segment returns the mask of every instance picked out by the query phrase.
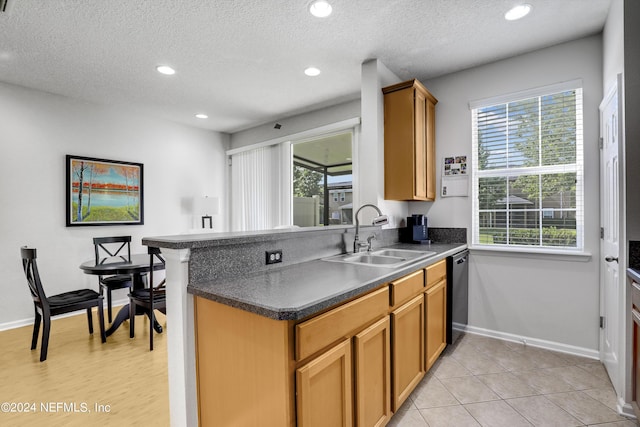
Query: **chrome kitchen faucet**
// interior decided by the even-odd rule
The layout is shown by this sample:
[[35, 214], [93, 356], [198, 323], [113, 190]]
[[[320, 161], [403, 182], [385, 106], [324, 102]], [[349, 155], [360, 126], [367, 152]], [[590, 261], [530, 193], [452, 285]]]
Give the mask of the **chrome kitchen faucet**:
[[375, 236], [370, 236], [367, 239], [367, 243], [359, 241], [359, 222], [358, 215], [362, 209], [366, 207], [370, 207], [376, 210], [379, 215], [373, 219], [372, 224], [378, 226], [388, 224], [388, 215], [383, 215], [378, 207], [372, 204], [365, 204], [357, 210], [355, 215], [356, 225], [354, 243], [354, 253], [360, 252], [361, 248], [367, 247], [367, 251], [371, 251], [371, 243]]

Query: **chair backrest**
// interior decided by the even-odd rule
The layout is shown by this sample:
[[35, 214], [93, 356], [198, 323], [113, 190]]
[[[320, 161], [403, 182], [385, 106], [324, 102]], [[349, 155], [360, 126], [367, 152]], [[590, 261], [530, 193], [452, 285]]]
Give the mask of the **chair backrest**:
[[21, 248], [22, 263], [25, 276], [34, 302], [44, 306], [48, 306], [48, 302], [45, 295], [40, 278], [36, 260], [37, 257], [35, 248], [29, 248], [25, 246]]
[[148, 247], [148, 253], [150, 257], [149, 285], [152, 295], [154, 291], [163, 291], [164, 286], [167, 278], [163, 278], [156, 286], [154, 283], [154, 265], [158, 261], [162, 262], [163, 268], [166, 264], [165, 260], [161, 254], [160, 248], [154, 247]]
[[108, 258], [117, 256], [123, 259], [123, 261], [130, 262], [131, 258], [131, 252], [130, 248], [131, 236], [112, 236], [108, 237], [99, 237], [93, 238], [95, 253], [95, 259], [96, 265], [101, 264]]

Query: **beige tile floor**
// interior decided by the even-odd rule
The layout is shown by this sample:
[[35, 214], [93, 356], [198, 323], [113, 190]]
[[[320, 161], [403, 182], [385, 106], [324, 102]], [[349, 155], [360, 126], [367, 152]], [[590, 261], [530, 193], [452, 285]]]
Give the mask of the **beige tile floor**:
[[636, 421], [618, 415], [616, 411], [616, 397], [603, 365], [598, 361], [589, 359], [474, 335], [466, 334], [446, 350], [388, 425], [396, 427], [456, 427], [477, 426], [490, 427], [547, 426], [583, 426], [630, 427], [639, 426]]

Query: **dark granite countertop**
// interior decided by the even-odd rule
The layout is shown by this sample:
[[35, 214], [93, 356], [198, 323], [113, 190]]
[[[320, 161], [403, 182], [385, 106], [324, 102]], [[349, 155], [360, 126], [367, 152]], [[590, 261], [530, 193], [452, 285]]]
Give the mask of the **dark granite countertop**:
[[453, 244], [435, 243], [430, 245], [396, 244], [393, 248], [432, 251], [436, 252], [434, 256], [395, 268], [360, 265], [320, 260], [303, 262], [267, 271], [252, 272], [242, 276], [218, 279], [214, 281], [187, 285], [189, 293], [277, 320], [298, 320], [317, 313], [327, 308], [363, 294], [383, 284], [422, 268], [467, 248], [467, 244]]

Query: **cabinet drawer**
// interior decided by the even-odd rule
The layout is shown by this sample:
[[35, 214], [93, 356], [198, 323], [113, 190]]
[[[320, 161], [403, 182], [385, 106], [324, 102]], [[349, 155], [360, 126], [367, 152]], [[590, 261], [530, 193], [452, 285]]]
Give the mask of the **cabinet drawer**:
[[302, 360], [320, 350], [341, 339], [346, 338], [363, 328], [368, 324], [386, 314], [389, 307], [389, 288], [386, 286], [380, 289], [297, 325], [295, 329], [296, 347], [296, 360]]
[[436, 284], [446, 277], [447, 268], [446, 267], [446, 259], [443, 260], [431, 265], [426, 268], [426, 288], [428, 289]]
[[636, 283], [637, 282], [632, 282], [631, 286], [632, 298], [632, 302], [633, 306], [637, 307], [639, 312], [640, 310], [640, 284]]
[[402, 304], [424, 290], [424, 274], [423, 270], [420, 270], [408, 275], [394, 281], [390, 284], [391, 300], [391, 306], [397, 306]]

